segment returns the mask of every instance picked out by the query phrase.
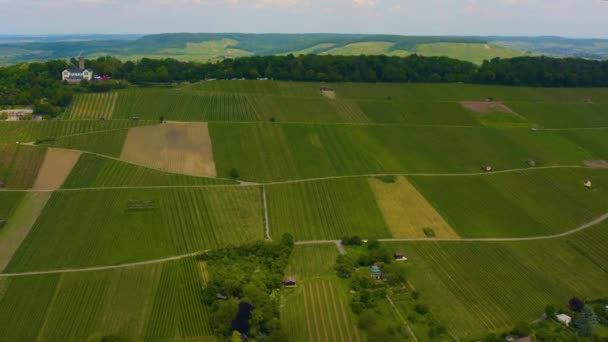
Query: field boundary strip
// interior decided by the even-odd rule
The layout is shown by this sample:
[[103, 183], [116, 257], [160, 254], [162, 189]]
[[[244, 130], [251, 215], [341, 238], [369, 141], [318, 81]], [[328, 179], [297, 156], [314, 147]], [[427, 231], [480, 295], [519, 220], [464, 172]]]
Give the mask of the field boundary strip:
[[[455, 243], [476, 242], [506, 242], [529, 241], [548, 240], [560, 238], [572, 235], [597, 225], [608, 219], [608, 211], [606, 213], [580, 226], [559, 234], [531, 237], [509, 238], [463, 238], [459, 239], [417, 238], [395, 238], [377, 239], [381, 242], [451, 242]], [[97, 271], [122, 268], [134, 267], [167, 262], [174, 261], [196, 256], [209, 251], [205, 250], [191, 253], [158, 259], [114, 265], [103, 266], [83, 268], [63, 269], [12, 273], [0, 273], [0, 279], [12, 277], [38, 275], [84, 272], [93, 271]], [[295, 245], [337, 244], [341, 240], [312, 240], [310, 241], [301, 241], [295, 242]]]

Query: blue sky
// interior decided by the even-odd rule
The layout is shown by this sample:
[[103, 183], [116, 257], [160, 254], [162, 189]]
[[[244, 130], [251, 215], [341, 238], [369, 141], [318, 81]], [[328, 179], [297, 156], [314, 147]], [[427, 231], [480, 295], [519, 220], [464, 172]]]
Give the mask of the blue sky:
[[572, 37], [585, 37], [608, 38], [608, 0], [83, 0], [0, 0], [0, 34], [112, 33], [208, 32], [249, 32], [260, 33], [271, 32], [294, 33], [317, 32], [346, 33], [379, 33], [413, 35], [558, 35]]

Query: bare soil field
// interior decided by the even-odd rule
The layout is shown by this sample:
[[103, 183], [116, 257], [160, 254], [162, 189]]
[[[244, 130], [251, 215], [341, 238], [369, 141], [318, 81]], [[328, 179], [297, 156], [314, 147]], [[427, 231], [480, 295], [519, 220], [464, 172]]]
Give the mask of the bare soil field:
[[80, 157], [81, 153], [80, 151], [53, 148], [49, 148], [46, 154], [33, 187], [34, 190], [55, 190], [61, 187]]
[[379, 179], [375, 178], [370, 178], [369, 183], [387, 225], [395, 238], [422, 238], [427, 236], [424, 233], [424, 228], [431, 228], [437, 238], [452, 238], [456, 239], [460, 237], [441, 216], [405, 177], [399, 176], [394, 183], [386, 183]]
[[147, 166], [166, 171], [196, 176], [215, 177], [217, 173], [213, 156], [213, 151], [207, 123], [185, 123], [167, 122], [159, 125], [131, 128], [128, 134], [121, 153], [121, 159], [138, 164]]
[[7, 265], [20, 245], [26, 237], [51, 196], [51, 192], [38, 192], [36, 193], [30, 193], [26, 194], [14, 213], [9, 219], [5, 227], [0, 230], [0, 273]]

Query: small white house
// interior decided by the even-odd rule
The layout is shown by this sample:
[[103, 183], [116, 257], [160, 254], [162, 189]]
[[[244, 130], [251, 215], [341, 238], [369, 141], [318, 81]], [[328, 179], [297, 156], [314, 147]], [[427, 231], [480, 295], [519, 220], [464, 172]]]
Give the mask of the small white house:
[[569, 326], [571, 322], [572, 318], [569, 316], [565, 314], [558, 314], [556, 317], [559, 322], [566, 325], [567, 326]]

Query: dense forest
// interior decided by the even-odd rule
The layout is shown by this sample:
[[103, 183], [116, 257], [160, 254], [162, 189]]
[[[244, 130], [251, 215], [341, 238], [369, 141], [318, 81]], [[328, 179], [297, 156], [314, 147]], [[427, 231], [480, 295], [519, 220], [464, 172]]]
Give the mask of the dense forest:
[[[452, 82], [541, 87], [608, 87], [608, 62], [573, 58], [524, 57], [486, 61], [479, 67], [471, 63], [445, 57], [424, 57], [416, 55], [405, 57], [371, 56], [349, 56], [290, 55], [286, 56], [259, 56], [229, 59], [214, 63], [182, 62], [172, 59], [150, 59], [144, 58], [137, 62], [124, 62], [112, 57], [104, 57], [87, 61], [87, 67], [94, 69], [97, 74], [110, 76], [116, 80], [125, 80], [134, 84], [186, 82], [194, 82], [207, 79], [232, 79], [236, 78], [253, 79], [264, 78], [280, 80], [334, 82]], [[53, 115], [69, 104], [73, 92], [84, 91], [98, 92], [107, 91], [115, 87], [124, 87], [125, 83], [113, 81], [69, 86], [58, 81], [63, 69], [77, 64], [76, 59], [69, 61], [53, 60], [42, 63], [21, 64], [0, 68], [0, 106], [15, 105], [36, 105], [36, 112]]]

